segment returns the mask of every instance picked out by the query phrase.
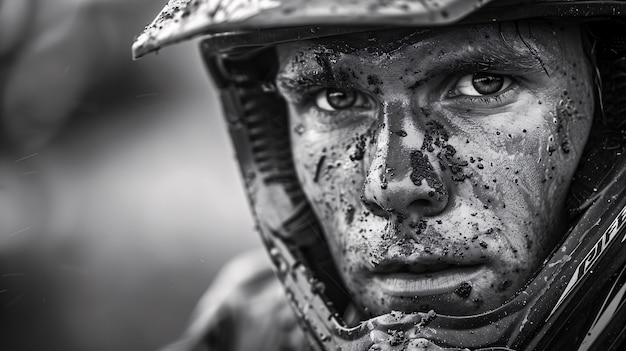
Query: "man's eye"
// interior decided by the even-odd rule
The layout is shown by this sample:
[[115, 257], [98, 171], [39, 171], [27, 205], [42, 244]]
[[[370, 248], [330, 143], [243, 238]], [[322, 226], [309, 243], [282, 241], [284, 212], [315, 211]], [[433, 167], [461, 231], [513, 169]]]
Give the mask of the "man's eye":
[[514, 81], [510, 77], [502, 75], [490, 73], [473, 73], [461, 77], [455, 85], [454, 90], [458, 95], [473, 96], [495, 95], [507, 89]]
[[327, 88], [319, 91], [315, 97], [315, 103], [318, 108], [327, 111], [334, 111], [343, 110], [356, 107], [368, 107], [369, 102], [367, 96], [353, 89], [347, 89]]

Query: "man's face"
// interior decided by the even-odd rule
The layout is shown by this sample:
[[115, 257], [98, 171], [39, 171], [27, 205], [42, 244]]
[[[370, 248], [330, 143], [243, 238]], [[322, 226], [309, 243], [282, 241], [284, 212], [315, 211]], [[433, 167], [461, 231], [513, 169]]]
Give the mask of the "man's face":
[[564, 205], [571, 178], [581, 155], [591, 124], [594, 106], [590, 64], [585, 56], [578, 26], [538, 23], [508, 23], [429, 30], [393, 30], [279, 45], [280, 67], [276, 82], [289, 107], [292, 148], [296, 169], [304, 191], [322, 225], [332, 255], [346, 285], [357, 304], [373, 316], [392, 311], [426, 311], [433, 309], [440, 314], [469, 315], [499, 307], [527, 282], [565, 231]]

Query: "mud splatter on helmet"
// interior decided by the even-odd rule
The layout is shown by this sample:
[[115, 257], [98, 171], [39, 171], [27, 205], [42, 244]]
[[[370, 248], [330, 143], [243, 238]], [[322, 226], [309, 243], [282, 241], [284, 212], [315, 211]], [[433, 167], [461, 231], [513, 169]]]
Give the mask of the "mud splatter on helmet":
[[[425, 338], [443, 347], [489, 350], [608, 350], [616, 348], [626, 337], [626, 166], [624, 159], [626, 103], [626, 1], [479, 0], [172, 0], [133, 45], [134, 56], [139, 57], [173, 43], [202, 35], [201, 49], [207, 66], [220, 92], [224, 111], [235, 147], [251, 205], [263, 239], [287, 295], [315, 350], [367, 350], [376, 345], [370, 336], [373, 330], [395, 338], [400, 331], [404, 338]], [[397, 27], [441, 26], [457, 23], [480, 23], [523, 19], [545, 19], [582, 22], [587, 27], [597, 68], [598, 105], [591, 137], [570, 191], [571, 227], [537, 274], [516, 297], [495, 310], [472, 316], [448, 316], [424, 313], [389, 313], [351, 326], [341, 318], [350, 299], [341, 284], [318, 223], [296, 177], [290, 149], [286, 107], [273, 82], [277, 61], [274, 45], [285, 42]]]

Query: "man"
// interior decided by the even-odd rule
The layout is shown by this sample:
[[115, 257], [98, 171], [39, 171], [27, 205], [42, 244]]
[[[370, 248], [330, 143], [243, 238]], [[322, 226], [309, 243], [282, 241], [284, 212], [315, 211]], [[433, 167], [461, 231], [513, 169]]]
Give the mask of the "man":
[[[306, 350], [305, 338], [314, 350], [498, 350], [615, 349], [622, 340], [625, 315], [620, 313], [624, 294], [623, 223], [625, 218], [621, 153], [625, 145], [621, 118], [626, 72], [624, 2], [524, 1], [370, 2], [292, 2], [172, 2], [134, 45], [136, 56], [201, 32], [210, 34], [201, 46], [209, 69], [220, 91], [252, 205], [278, 279], [255, 256], [241, 259], [226, 269], [205, 298], [199, 316], [180, 345], [203, 345], [212, 350]], [[284, 308], [289, 301], [296, 317]]]

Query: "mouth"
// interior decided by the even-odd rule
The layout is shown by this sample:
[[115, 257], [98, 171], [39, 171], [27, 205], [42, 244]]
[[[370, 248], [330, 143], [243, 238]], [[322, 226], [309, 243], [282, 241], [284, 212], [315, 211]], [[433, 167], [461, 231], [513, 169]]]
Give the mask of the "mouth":
[[484, 265], [464, 265], [440, 263], [425, 265], [396, 264], [386, 265], [377, 269], [374, 276], [374, 282], [378, 284], [384, 293], [391, 296], [404, 297], [413, 297], [428, 296], [444, 294], [453, 292], [463, 284], [471, 283], [484, 269]]

